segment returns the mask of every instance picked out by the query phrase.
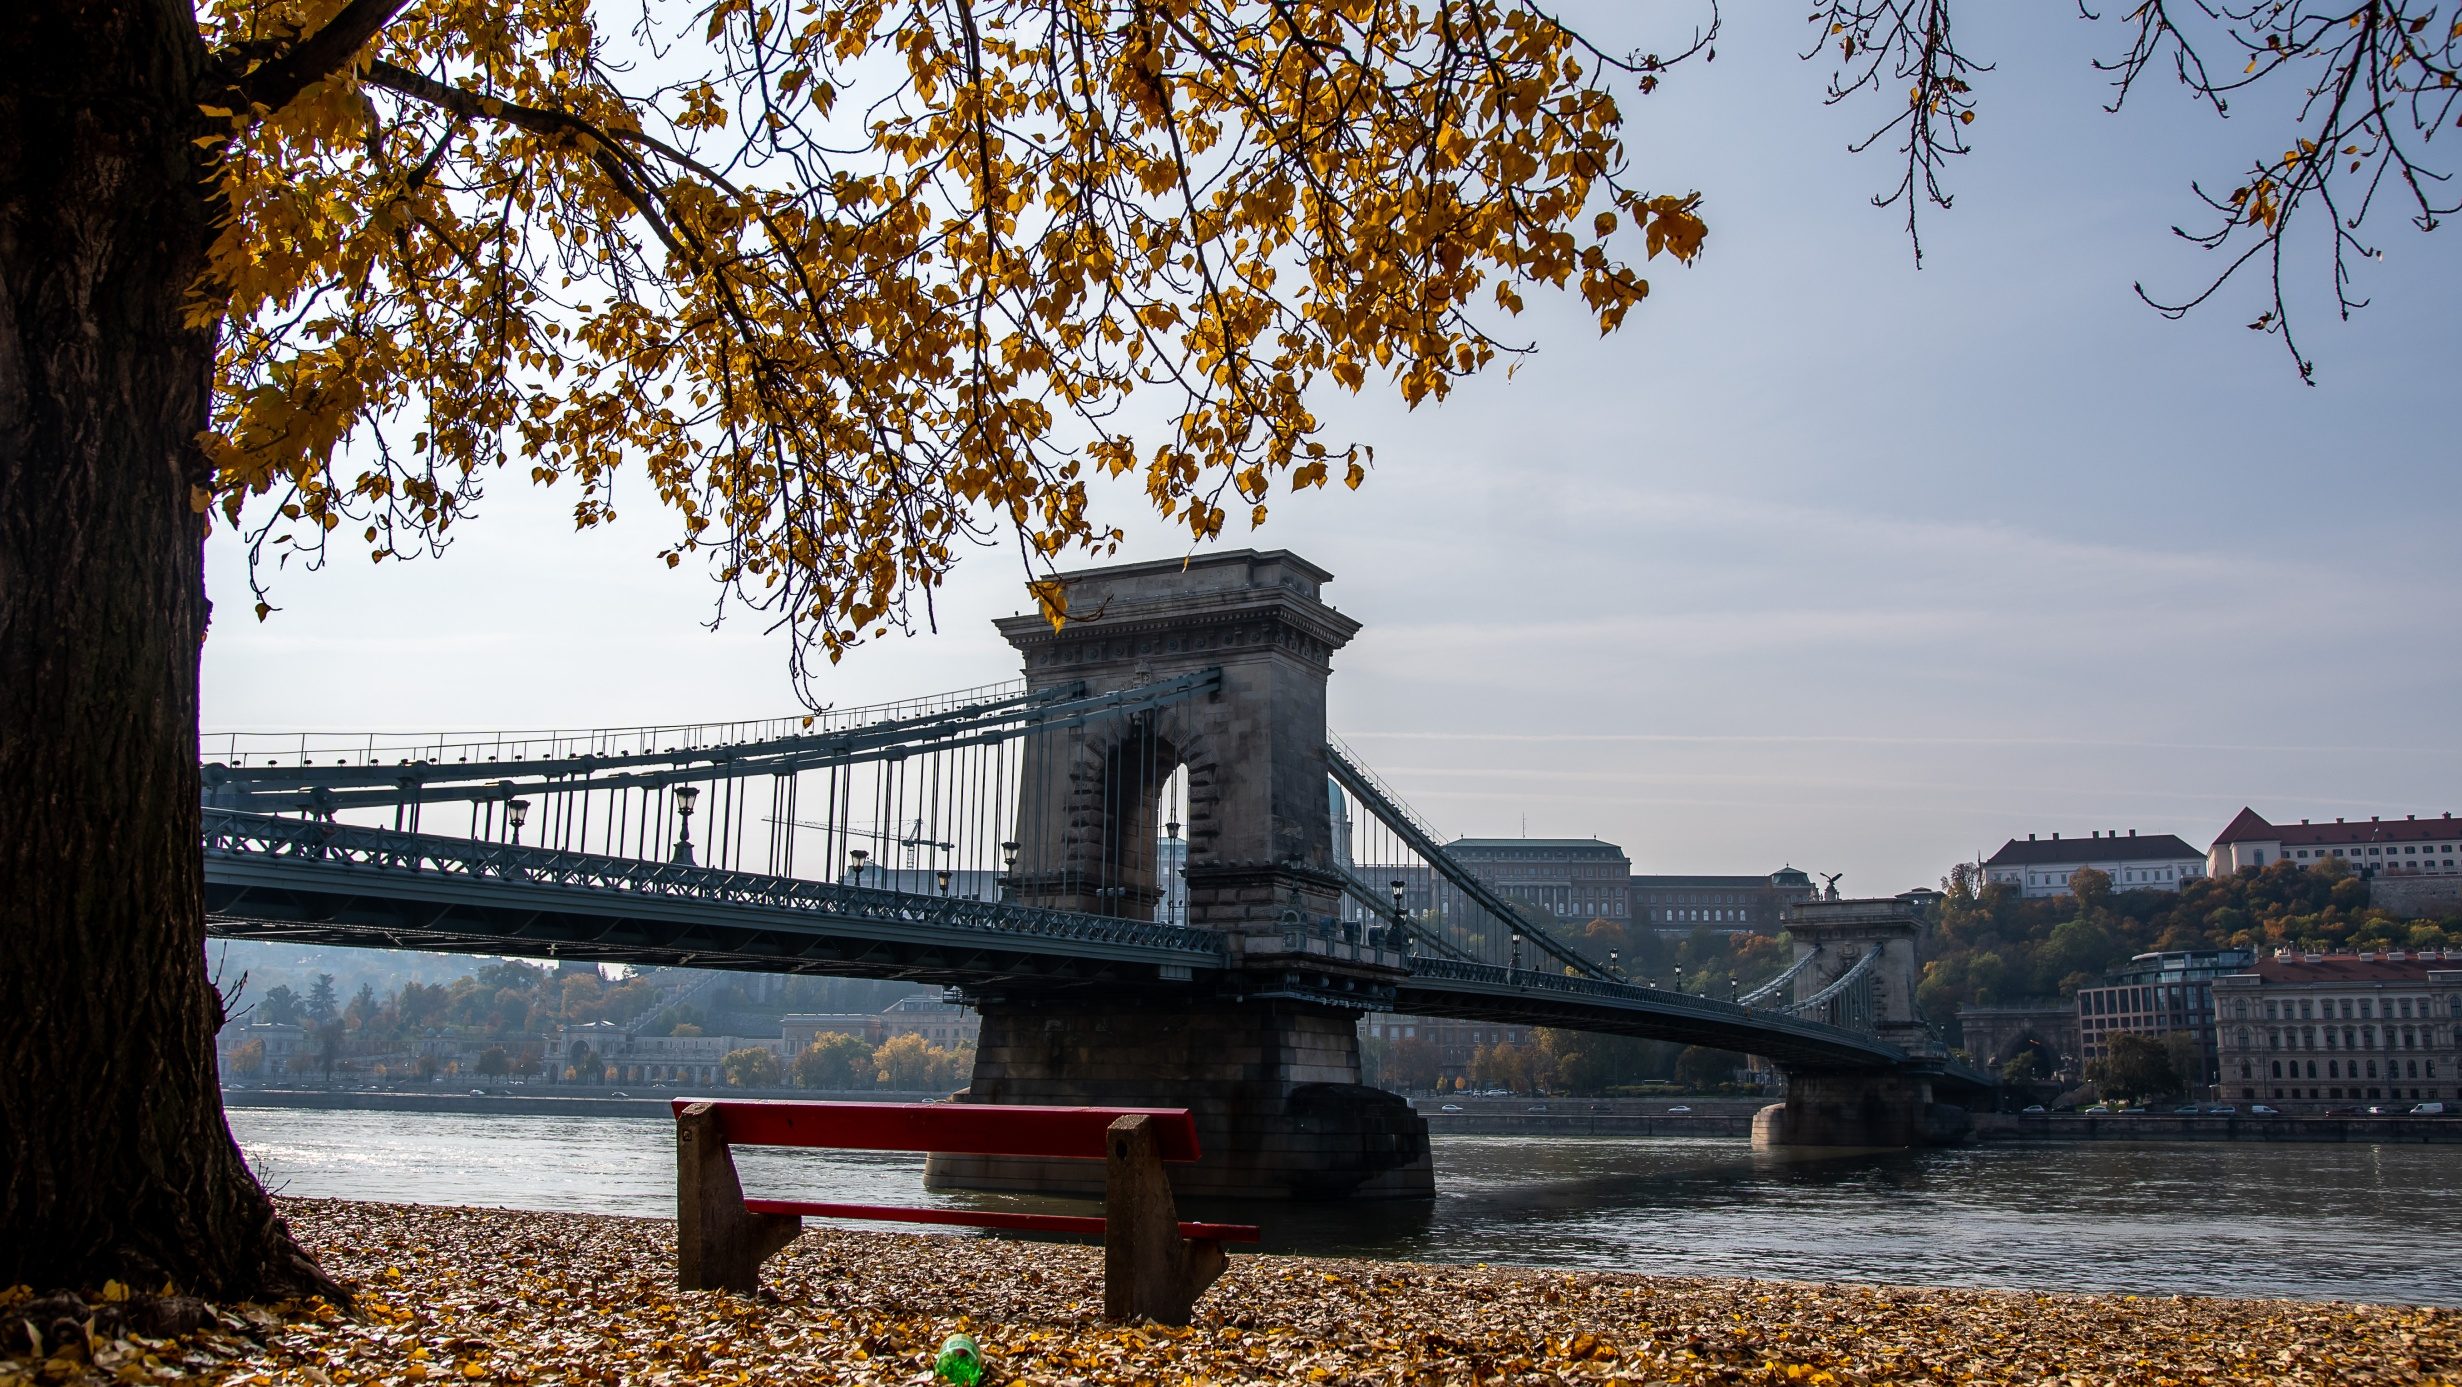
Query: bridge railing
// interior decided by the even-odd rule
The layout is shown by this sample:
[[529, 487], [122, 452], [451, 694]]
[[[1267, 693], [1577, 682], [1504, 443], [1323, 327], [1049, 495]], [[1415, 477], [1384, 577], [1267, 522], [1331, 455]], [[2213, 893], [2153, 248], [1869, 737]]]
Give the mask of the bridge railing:
[[1749, 1020], [1769, 1014], [1740, 1004], [1629, 983], [1451, 959], [1414, 957], [1410, 965], [1412, 977], [1489, 984], [1520, 989], [1578, 995], [1611, 1001], [1667, 1007], [1674, 1006]]
[[202, 845], [208, 858], [319, 862], [358, 872], [430, 876], [470, 882], [495, 882], [785, 910], [838, 920], [980, 931], [1059, 942], [1126, 945], [1181, 953], [1201, 967], [1225, 957], [1222, 936], [1203, 928], [713, 868], [383, 830], [325, 821], [287, 819], [235, 811], [203, 810]]
[[880, 723], [945, 715], [975, 706], [1017, 701], [1028, 693], [1022, 680], [1005, 681], [858, 707], [835, 708], [763, 718], [701, 723], [589, 728], [488, 731], [286, 731], [224, 730], [200, 734], [201, 759], [233, 767], [387, 765], [420, 760], [432, 765], [647, 757], [851, 731]]

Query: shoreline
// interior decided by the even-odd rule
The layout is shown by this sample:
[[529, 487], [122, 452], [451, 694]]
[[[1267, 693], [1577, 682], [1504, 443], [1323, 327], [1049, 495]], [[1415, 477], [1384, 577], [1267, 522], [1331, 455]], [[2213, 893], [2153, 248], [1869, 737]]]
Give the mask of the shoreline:
[[[2462, 1144], [2462, 1118], [2356, 1117], [2220, 1117], [2169, 1115], [1995, 1114], [1973, 1114], [1975, 1142], [2075, 1141], [2294, 1144]], [[1753, 1104], [1717, 1099], [1693, 1100], [1697, 1111], [1687, 1114], [1632, 1110], [1667, 1106], [1656, 1101], [1600, 1114], [1579, 1099], [1545, 1104], [1563, 1111], [1532, 1112], [1541, 1099], [1466, 1102], [1457, 1114], [1414, 1100], [1432, 1135], [1628, 1138], [1750, 1138]], [[617, 1098], [604, 1093], [547, 1090], [472, 1096], [465, 1091], [227, 1088], [221, 1094], [226, 1108], [306, 1109], [499, 1115], [667, 1119], [679, 1091]], [[730, 1091], [728, 1096], [808, 1100], [914, 1102], [944, 1098], [946, 1094], [869, 1091], [841, 1093], [781, 1089]]]
[[1065, 1387], [1117, 1382], [1805, 1384], [2119, 1382], [2455, 1382], [2462, 1373], [2462, 1311], [2412, 1306], [1738, 1280], [1237, 1253], [1186, 1329], [1100, 1323], [1101, 1250], [1089, 1244], [829, 1229], [811, 1230], [766, 1264], [758, 1297], [674, 1291], [672, 1224], [666, 1220], [283, 1199], [280, 1210], [329, 1271], [360, 1290], [360, 1317], [297, 1306], [204, 1348], [189, 1373], [221, 1387], [307, 1387], [448, 1382], [460, 1387], [701, 1381], [811, 1387], [826, 1383], [924, 1382], [942, 1337], [968, 1331], [983, 1344], [990, 1384]]

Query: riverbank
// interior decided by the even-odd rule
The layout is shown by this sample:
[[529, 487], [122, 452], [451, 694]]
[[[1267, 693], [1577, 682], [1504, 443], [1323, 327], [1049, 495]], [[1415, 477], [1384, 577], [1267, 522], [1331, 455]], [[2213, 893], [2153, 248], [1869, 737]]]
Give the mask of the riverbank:
[[2134, 1111], [2120, 1114], [1977, 1114], [1973, 1131], [1979, 1140], [2044, 1140], [2370, 1144], [2462, 1144], [2462, 1118], [2390, 1116], [2337, 1117], [2155, 1114]]
[[[1750, 1137], [1752, 1116], [1762, 1100], [1715, 1099], [1663, 1100], [1493, 1099], [1467, 1097], [1450, 1100], [1422, 1098], [1411, 1100], [1436, 1134], [1629, 1137]], [[550, 1116], [667, 1118], [674, 1098], [702, 1092], [682, 1089], [632, 1090], [543, 1086], [513, 1088], [493, 1080], [483, 1089], [224, 1088], [225, 1107]], [[824, 1091], [780, 1088], [726, 1091], [726, 1097], [840, 1101], [919, 1102], [946, 1098], [946, 1092]]]
[[1466, 1095], [1457, 1097], [1414, 1097], [1411, 1105], [1428, 1123], [1431, 1134], [1624, 1138], [1749, 1138], [1754, 1113], [1768, 1100], [1706, 1097], [1669, 1099], [1493, 1098]]
[[[220, 1387], [346, 1387], [350, 1384], [852, 1383], [923, 1382], [941, 1338], [962, 1328], [983, 1342], [993, 1384], [1200, 1383], [1856, 1383], [2457, 1382], [2462, 1376], [2462, 1312], [2419, 1308], [2174, 1297], [2022, 1293], [1525, 1270], [1239, 1254], [1185, 1331], [1099, 1323], [1101, 1252], [1092, 1246], [874, 1232], [812, 1231], [769, 1263], [759, 1298], [674, 1291], [672, 1225], [661, 1220], [286, 1199], [283, 1211], [329, 1272], [361, 1290], [360, 1318], [315, 1308], [247, 1321], [156, 1356]], [[40, 1378], [49, 1385], [110, 1380], [74, 1361]], [[0, 1380], [35, 1377], [23, 1360], [0, 1364]]]
[[[421, 1089], [223, 1088], [223, 1103], [226, 1108], [267, 1108], [500, 1115], [669, 1118], [674, 1097], [700, 1095], [701, 1091], [659, 1089], [617, 1094], [608, 1090], [542, 1087], [522, 1090], [499, 1088], [483, 1091]], [[725, 1091], [728, 1097], [907, 1103], [945, 1099], [946, 1092], [859, 1091], [837, 1092], [781, 1088]]]

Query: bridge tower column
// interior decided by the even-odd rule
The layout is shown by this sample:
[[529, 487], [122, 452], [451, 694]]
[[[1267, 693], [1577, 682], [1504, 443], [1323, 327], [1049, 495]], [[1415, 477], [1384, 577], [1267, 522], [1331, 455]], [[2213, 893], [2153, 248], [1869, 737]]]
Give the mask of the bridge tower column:
[[[1426, 1124], [1400, 1097], [1361, 1084], [1356, 1021], [1361, 1011], [1389, 1007], [1404, 956], [1341, 930], [1326, 751], [1325, 698], [1332, 657], [1359, 627], [1321, 599], [1328, 573], [1287, 552], [1240, 550], [1065, 574], [1067, 622], [1059, 631], [1035, 614], [1000, 620], [999, 630], [1021, 653], [1030, 689], [1079, 684], [1097, 694], [1218, 670], [1211, 693], [1030, 738], [1022, 762], [1011, 900], [1150, 921], [1167, 891], [1156, 843], [1166, 835], [1156, 800], [1176, 772], [1185, 770], [1185, 924], [1221, 933], [1232, 965], [1215, 978], [1126, 977], [1094, 987], [1049, 988], [1022, 981], [974, 991], [982, 1022], [968, 1102], [1190, 1107], [1205, 1159], [1172, 1178], [1181, 1196], [1237, 1198], [1433, 1197]], [[926, 1171], [930, 1185], [1063, 1192], [1100, 1191], [1103, 1171], [1078, 1163], [933, 1156]]]
[[[1934, 1101], [1930, 1074], [1948, 1055], [1916, 1009], [1916, 985], [1920, 978], [1922, 924], [1913, 906], [1896, 898], [1838, 899], [1833, 888], [1829, 897], [1790, 906], [1782, 918], [1799, 962], [1810, 960], [1793, 981], [1793, 998], [1799, 1004], [1813, 1003], [1830, 993], [1807, 1017], [1869, 1032], [1907, 1052], [1908, 1061], [1894, 1068], [1848, 1069], [1785, 1068], [1786, 1100], [1760, 1109], [1753, 1124], [1756, 1147], [1892, 1148], [1955, 1143], [1964, 1139], [1968, 1119], [1963, 1109]], [[1872, 954], [1878, 955], [1860, 976], [1853, 973]]]

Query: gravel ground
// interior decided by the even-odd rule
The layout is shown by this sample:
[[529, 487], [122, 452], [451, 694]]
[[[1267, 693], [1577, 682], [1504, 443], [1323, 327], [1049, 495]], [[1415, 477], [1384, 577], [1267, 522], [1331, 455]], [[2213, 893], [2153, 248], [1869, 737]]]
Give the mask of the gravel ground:
[[[671, 1223], [614, 1217], [286, 1200], [286, 1214], [329, 1271], [360, 1290], [355, 1317], [323, 1304], [219, 1308], [207, 1329], [170, 1339], [100, 1335], [33, 1354], [21, 1332], [0, 1351], [0, 1386], [198, 1379], [224, 1387], [712, 1384], [926, 1383], [941, 1339], [962, 1329], [983, 1343], [992, 1384], [1377, 1383], [2462, 1383], [2462, 1312], [2405, 1306], [2009, 1292], [1546, 1271], [1237, 1254], [1186, 1330], [1101, 1323], [1099, 1248], [1001, 1239], [826, 1230], [810, 1232], [766, 1265], [759, 1297], [675, 1291]], [[0, 1292], [0, 1325], [26, 1294]]]

